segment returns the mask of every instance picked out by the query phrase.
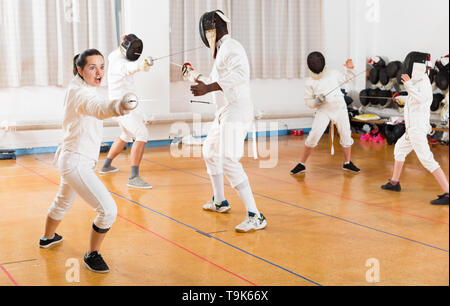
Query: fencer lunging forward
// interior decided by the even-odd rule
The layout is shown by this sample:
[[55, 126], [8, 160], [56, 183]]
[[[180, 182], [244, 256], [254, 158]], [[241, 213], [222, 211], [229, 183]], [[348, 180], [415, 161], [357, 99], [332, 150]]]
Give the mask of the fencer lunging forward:
[[240, 162], [244, 152], [244, 144], [247, 133], [254, 119], [254, 111], [249, 88], [250, 72], [248, 58], [242, 45], [228, 35], [227, 23], [231, 21], [220, 11], [214, 11], [203, 14], [200, 21], [200, 34], [205, 45], [211, 49], [215, 62], [209, 78], [205, 78], [194, 70], [186, 63], [183, 68], [184, 78], [198, 83], [190, 88], [194, 96], [201, 96], [211, 92], [222, 91], [225, 99], [225, 105], [218, 105], [218, 110], [203, 147], [203, 153], [214, 191], [214, 196], [212, 201], [203, 206], [203, 210], [224, 213], [230, 210], [230, 204], [225, 200], [223, 174], [227, 177], [232, 187], [235, 188], [246, 207], [248, 214], [245, 220], [234, 229], [238, 232], [247, 232], [264, 229], [267, 223], [264, 215], [259, 212], [255, 202], [248, 178]]
[[45, 227], [45, 233], [39, 244], [41, 248], [47, 248], [61, 242], [63, 238], [55, 232], [64, 217], [71, 207], [77, 194], [92, 207], [98, 214], [92, 225], [90, 239], [90, 246], [84, 257], [84, 262], [88, 269], [95, 272], [106, 273], [109, 269], [99, 252], [100, 247], [107, 233], [115, 221], [117, 214], [116, 204], [109, 192], [94, 172], [98, 161], [101, 146], [103, 125], [102, 120], [113, 117], [125, 115], [137, 106], [137, 98], [132, 94], [126, 94], [120, 99], [110, 102], [97, 92], [104, 76], [104, 58], [98, 50], [89, 49], [74, 58], [74, 71], [75, 77], [71, 82], [67, 90], [64, 105], [64, 117], [63, 122], [64, 140], [57, 152], [55, 159], [58, 163], [61, 176], [61, 181], [58, 193], [49, 209]]
[[343, 148], [345, 160], [343, 168], [345, 170], [357, 173], [361, 171], [351, 162], [351, 149], [354, 142], [351, 135], [351, 130], [347, 107], [345, 100], [339, 85], [351, 80], [355, 75], [353, 72], [354, 66], [353, 62], [350, 58], [345, 65], [346, 69], [346, 73], [344, 74], [336, 70], [327, 71], [325, 57], [319, 52], [314, 52], [308, 55], [307, 61], [310, 72], [310, 77], [305, 80], [305, 102], [307, 106], [315, 111], [315, 115], [311, 131], [305, 143], [305, 148], [300, 162], [291, 172], [291, 174], [298, 174], [306, 172], [306, 162], [326, 130], [331, 120], [336, 125], [340, 136], [340, 143]]
[[[143, 51], [143, 43], [135, 34], [123, 35], [122, 40], [119, 48], [111, 53], [108, 58], [109, 62], [108, 71], [108, 81], [109, 97], [111, 100], [118, 99], [123, 96], [126, 92], [135, 92], [134, 75], [138, 72], [148, 72], [154, 61], [150, 58], [140, 61], [138, 61]], [[127, 143], [134, 141], [131, 150], [131, 174], [127, 186], [142, 189], [152, 189], [151, 185], [141, 178], [139, 171], [140, 163], [141, 163], [146, 145], [149, 140], [149, 133], [143, 118], [136, 110], [127, 115], [117, 119], [122, 130], [122, 134], [114, 142], [111, 148], [100, 172], [102, 174], [108, 174], [117, 172], [118, 168], [111, 166], [112, 162], [123, 150]]]
[[414, 151], [422, 165], [435, 177], [444, 192], [444, 195], [439, 195], [437, 199], [430, 202], [434, 205], [449, 205], [449, 184], [446, 176], [440, 166], [435, 160], [433, 154], [430, 149], [427, 136], [431, 132], [430, 117], [430, 109], [433, 99], [433, 90], [427, 72], [427, 64], [430, 60], [430, 55], [426, 53], [416, 52], [411, 52], [406, 58], [403, 65], [403, 73], [401, 78], [408, 95], [404, 110], [406, 133], [399, 140], [396, 144], [394, 152], [395, 158], [394, 170], [392, 178], [389, 182], [381, 187], [382, 189], [400, 192], [401, 187], [399, 182], [405, 160], [408, 154]]

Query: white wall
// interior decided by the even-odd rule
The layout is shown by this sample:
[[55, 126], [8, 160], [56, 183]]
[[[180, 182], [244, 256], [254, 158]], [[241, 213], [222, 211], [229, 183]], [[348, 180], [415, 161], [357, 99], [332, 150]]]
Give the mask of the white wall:
[[363, 67], [359, 69], [364, 70], [365, 59], [375, 55], [385, 56], [389, 60], [403, 60], [410, 51], [418, 51], [429, 52], [436, 59], [449, 53], [449, 0], [431, 0], [427, 1], [419, 0], [323, 0], [324, 48], [329, 65], [336, 67], [340, 65], [349, 57], [354, 59], [357, 67]]
[[436, 59], [449, 53], [449, 0], [380, 0], [380, 21], [377, 25], [378, 29], [378, 41], [377, 50], [380, 54], [389, 56], [393, 60], [403, 60], [409, 51], [422, 51], [431, 53], [432, 57]]

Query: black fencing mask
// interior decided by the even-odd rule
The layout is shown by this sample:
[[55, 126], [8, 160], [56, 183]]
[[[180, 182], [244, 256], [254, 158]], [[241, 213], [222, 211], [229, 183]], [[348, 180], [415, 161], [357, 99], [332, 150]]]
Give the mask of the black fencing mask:
[[324, 57], [322, 53], [318, 52], [313, 52], [308, 55], [307, 61], [308, 67], [312, 73], [318, 74], [322, 73], [325, 68], [326, 62]]
[[221, 27], [227, 27], [227, 23], [231, 23], [231, 20], [225, 16], [223, 12], [219, 10], [209, 12], [205, 13], [200, 19], [199, 28], [200, 35], [202, 40], [207, 47], [211, 49], [214, 58], [216, 54], [216, 49], [217, 29]]
[[120, 46], [120, 50], [123, 55], [130, 61], [134, 61], [138, 60], [141, 55], [143, 51], [143, 42], [137, 36], [133, 34], [130, 34], [125, 36]]

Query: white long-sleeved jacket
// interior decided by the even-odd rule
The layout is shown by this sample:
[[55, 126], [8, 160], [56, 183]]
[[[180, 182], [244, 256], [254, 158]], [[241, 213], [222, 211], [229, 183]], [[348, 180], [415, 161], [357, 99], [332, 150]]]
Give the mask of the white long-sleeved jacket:
[[429, 133], [431, 132], [430, 117], [430, 109], [433, 99], [433, 93], [432, 86], [428, 77], [424, 74], [422, 77], [416, 80], [411, 80], [404, 83], [405, 88], [408, 93], [408, 97], [405, 104], [404, 113], [405, 125], [407, 129], [414, 129], [422, 132]]
[[135, 92], [135, 81], [134, 74], [139, 71], [139, 65], [137, 61], [133, 62], [129, 61], [118, 49], [111, 53], [108, 57], [108, 86], [109, 98], [113, 100], [116, 99], [121, 99], [126, 93]]
[[213, 83], [217, 82], [222, 89], [225, 99], [225, 103], [217, 105], [216, 117], [224, 118], [227, 117], [235, 121], [246, 122], [250, 122], [254, 120], [254, 107], [251, 99], [250, 86], [250, 70], [248, 58], [244, 47], [237, 41], [232, 39], [230, 35], [226, 35], [220, 40], [217, 54], [212, 71], [207, 82]]
[[[346, 107], [344, 96], [339, 85], [340, 85], [354, 77], [355, 75], [352, 69], [347, 69], [345, 74], [336, 70], [324, 71], [319, 75], [311, 73], [311, 77], [307, 78], [305, 82], [305, 102], [308, 107], [315, 110], [328, 111], [332, 112], [339, 108]], [[326, 103], [319, 106], [316, 105], [315, 97], [322, 95], [326, 96]], [[346, 84], [341, 86], [341, 87], [345, 87]], [[334, 91], [330, 93], [333, 89]]]
[[97, 89], [88, 85], [81, 77], [77, 76], [70, 83], [66, 92], [64, 107], [64, 117], [63, 122], [64, 140], [62, 150], [77, 153], [94, 160], [98, 160], [102, 138], [103, 124], [102, 120], [120, 115], [118, 108], [118, 101], [108, 102], [107, 98], [100, 95]]

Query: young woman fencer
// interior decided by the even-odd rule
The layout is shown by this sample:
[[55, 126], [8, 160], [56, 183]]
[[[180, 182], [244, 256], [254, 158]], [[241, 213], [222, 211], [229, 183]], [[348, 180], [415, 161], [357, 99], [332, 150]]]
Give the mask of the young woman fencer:
[[[112, 52], [109, 56], [108, 81], [109, 97], [111, 100], [118, 99], [126, 92], [135, 92], [134, 82], [134, 75], [138, 72], [147, 72], [153, 64], [152, 58], [147, 58], [142, 61], [138, 61], [143, 51], [143, 43], [135, 34], [130, 34], [122, 36], [122, 41], [119, 48]], [[139, 173], [139, 167], [143, 157], [145, 147], [150, 138], [147, 127], [142, 116], [136, 110], [127, 115], [117, 119], [122, 130], [122, 134], [115, 140], [111, 148], [100, 172], [102, 174], [108, 174], [118, 172], [117, 168], [112, 166], [112, 162], [123, 150], [127, 143], [134, 142], [131, 149], [131, 174], [127, 186], [140, 189], [150, 189], [153, 187], [143, 179]]]
[[344, 152], [345, 162], [342, 169], [356, 173], [360, 173], [360, 169], [353, 164], [351, 160], [351, 149], [354, 141], [351, 135], [351, 130], [347, 107], [344, 97], [339, 86], [347, 80], [351, 80], [355, 75], [353, 72], [354, 66], [353, 62], [350, 58], [345, 65], [346, 69], [346, 73], [344, 74], [336, 70], [327, 71], [325, 59], [323, 55], [319, 52], [314, 52], [308, 55], [307, 61], [310, 72], [310, 77], [305, 80], [305, 101], [307, 106], [315, 111], [315, 115], [313, 123], [312, 129], [305, 143], [305, 148], [299, 164], [290, 173], [294, 175], [306, 172], [306, 168], [305, 164], [332, 120], [336, 125], [340, 136], [340, 143]]
[[257, 208], [249, 181], [240, 161], [244, 153], [244, 143], [249, 129], [254, 119], [254, 111], [249, 88], [250, 71], [248, 59], [245, 50], [240, 43], [233, 39], [228, 33], [227, 23], [231, 21], [220, 11], [213, 11], [204, 14], [201, 18], [200, 34], [205, 45], [210, 48], [215, 59], [213, 69], [209, 78], [205, 78], [193, 70], [190, 65], [185, 64], [183, 68], [183, 78], [198, 83], [190, 88], [194, 96], [202, 96], [211, 92], [222, 92], [225, 99], [224, 105], [218, 105], [218, 110], [203, 147], [203, 154], [214, 192], [213, 200], [203, 206], [204, 210], [220, 213], [224, 213], [230, 211], [230, 205], [225, 199], [223, 174], [227, 177], [231, 185], [237, 192], [244, 203], [247, 211], [246, 219], [234, 229], [238, 232], [244, 233], [264, 229], [267, 224], [266, 218]]
[[399, 139], [395, 146], [394, 153], [395, 161], [392, 179], [386, 184], [380, 187], [381, 189], [399, 192], [401, 191], [400, 178], [407, 155], [414, 151], [422, 165], [434, 176], [444, 193], [430, 203], [434, 205], [449, 205], [449, 184], [446, 176], [439, 164], [435, 160], [433, 154], [430, 149], [427, 136], [431, 132], [430, 117], [430, 109], [433, 99], [433, 89], [426, 71], [426, 63], [430, 57], [427, 53], [411, 52], [405, 60], [405, 63], [409, 63], [406, 73], [402, 74], [401, 78], [408, 95], [405, 105], [404, 112], [406, 131], [404, 135]]
[[61, 176], [61, 181], [58, 193], [49, 209], [45, 226], [45, 232], [39, 243], [41, 248], [47, 248], [60, 242], [64, 239], [55, 232], [62, 220], [71, 207], [77, 194], [98, 212], [91, 229], [89, 250], [84, 254], [84, 263], [89, 270], [99, 273], [108, 273], [109, 269], [99, 252], [102, 243], [106, 234], [110, 229], [116, 218], [117, 210], [116, 204], [110, 193], [94, 172], [98, 161], [102, 139], [103, 124], [102, 120], [113, 117], [122, 116], [137, 107], [137, 98], [132, 94], [126, 94], [119, 100], [109, 101], [100, 95], [97, 89], [101, 84], [104, 76], [104, 57], [98, 50], [90, 49], [74, 57], [74, 78], [67, 88], [64, 106], [64, 116], [63, 123], [64, 139], [55, 156]]

